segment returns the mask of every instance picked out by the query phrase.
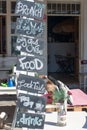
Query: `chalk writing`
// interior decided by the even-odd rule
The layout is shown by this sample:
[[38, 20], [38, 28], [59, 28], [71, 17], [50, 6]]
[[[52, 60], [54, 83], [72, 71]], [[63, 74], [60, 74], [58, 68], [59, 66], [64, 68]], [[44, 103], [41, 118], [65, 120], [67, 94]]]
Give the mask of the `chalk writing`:
[[16, 48], [16, 50], [29, 53], [29, 54], [33, 54], [39, 56], [43, 55], [44, 47], [44, 41], [37, 39], [26, 37], [22, 36], [18, 36], [17, 38], [17, 42], [15, 43], [17, 43]]
[[18, 97], [18, 100], [17, 105], [21, 108], [25, 108], [31, 110], [40, 111], [41, 112], [45, 110], [46, 102], [46, 98], [41, 96], [37, 96], [33, 95], [20, 93]]
[[18, 70], [27, 71], [36, 72], [40, 72], [44, 70], [45, 68], [45, 62], [44, 58], [39, 57], [25, 56], [18, 56], [17, 69]]
[[44, 33], [45, 26], [45, 22], [35, 21], [37, 20], [32, 20], [28, 18], [24, 18], [20, 17], [21, 18], [17, 18], [16, 26], [16, 30], [15, 30], [17, 34], [21, 34], [34, 37], [42, 37]]
[[31, 17], [38, 19], [43, 19], [44, 13], [46, 6], [45, 4], [35, 2], [20, 0], [18, 0], [16, 4], [16, 6], [15, 13], [22, 16]]
[[43, 129], [44, 127], [44, 125], [45, 115], [41, 114], [28, 113], [24, 113], [18, 112], [17, 114], [17, 118], [15, 126], [20, 128], [25, 127], [30, 128], [34, 128]]
[[21, 74], [20, 74], [18, 78], [17, 87], [17, 89], [22, 90], [29, 92], [37, 93], [42, 94], [44, 94], [46, 90], [45, 88], [46, 84], [43, 79], [34, 77]]

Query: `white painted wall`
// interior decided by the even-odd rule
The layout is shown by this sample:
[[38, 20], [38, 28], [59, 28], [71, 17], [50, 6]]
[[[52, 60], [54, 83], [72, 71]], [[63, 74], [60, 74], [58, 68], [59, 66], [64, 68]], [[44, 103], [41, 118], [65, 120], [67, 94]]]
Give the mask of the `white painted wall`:
[[[80, 60], [87, 60], [87, 0], [83, 0], [81, 4], [82, 4], [82, 12], [81, 15], [83, 16], [81, 17], [81, 26], [83, 27], [81, 33], [82, 33], [82, 40], [81, 40], [82, 51], [80, 53], [83, 53], [81, 54], [81, 59]], [[87, 72], [87, 64], [84, 64], [84, 65], [80, 65], [81, 66], [81, 69], [80, 72]], [[81, 63], [80, 64], [81, 64]]]

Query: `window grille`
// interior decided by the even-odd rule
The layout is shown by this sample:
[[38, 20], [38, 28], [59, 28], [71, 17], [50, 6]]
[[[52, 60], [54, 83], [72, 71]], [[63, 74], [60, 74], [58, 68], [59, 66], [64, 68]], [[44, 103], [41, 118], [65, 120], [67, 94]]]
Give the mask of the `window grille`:
[[80, 3], [77, 2], [73, 3], [75, 2], [71, 3], [55, 3], [51, 2], [47, 4], [47, 14], [69, 14], [67, 15], [71, 14], [78, 15], [80, 14]]

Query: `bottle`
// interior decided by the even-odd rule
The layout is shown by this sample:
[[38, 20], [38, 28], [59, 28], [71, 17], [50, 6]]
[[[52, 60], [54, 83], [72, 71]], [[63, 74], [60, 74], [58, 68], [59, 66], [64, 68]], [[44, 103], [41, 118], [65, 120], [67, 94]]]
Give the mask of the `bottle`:
[[13, 87], [14, 85], [12, 78], [10, 78], [8, 82], [8, 87]]
[[57, 118], [57, 125], [60, 126], [66, 126], [67, 116], [66, 110], [64, 106], [64, 104], [60, 103], [59, 109], [57, 115], [58, 113]]

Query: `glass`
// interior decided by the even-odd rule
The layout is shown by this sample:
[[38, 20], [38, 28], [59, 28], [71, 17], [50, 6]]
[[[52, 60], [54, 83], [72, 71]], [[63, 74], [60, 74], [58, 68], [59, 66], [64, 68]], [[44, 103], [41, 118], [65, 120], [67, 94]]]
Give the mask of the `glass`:
[[62, 4], [62, 13], [67, 13], [66, 4]]
[[67, 12], [69, 15], [70, 11], [70, 4], [67, 4]]
[[66, 126], [67, 124], [67, 100], [65, 100], [64, 103], [58, 103], [58, 107], [57, 120], [57, 125], [60, 126]]
[[56, 12], [56, 4], [52, 4], [52, 13], [55, 14]]
[[11, 2], [11, 13], [15, 13], [15, 10], [16, 2]]
[[76, 9], [78, 13], [79, 15], [80, 13], [80, 4], [78, 4], [76, 5]]
[[6, 1], [4, 0], [2, 1], [0, 1], [0, 13], [6, 13], [6, 8], [7, 10], [6, 5]]
[[11, 34], [14, 34], [15, 33], [15, 29], [16, 25], [17, 16], [12, 16], [11, 19]]
[[57, 9], [58, 13], [61, 13], [61, 4], [57, 4]]
[[4, 16], [0, 16], [0, 54], [6, 54], [6, 17]]
[[20, 54], [20, 52], [16, 50], [16, 44], [17, 36], [11, 36], [11, 55], [16, 56]]
[[47, 4], [47, 13], [50, 14], [51, 12], [51, 4]]

